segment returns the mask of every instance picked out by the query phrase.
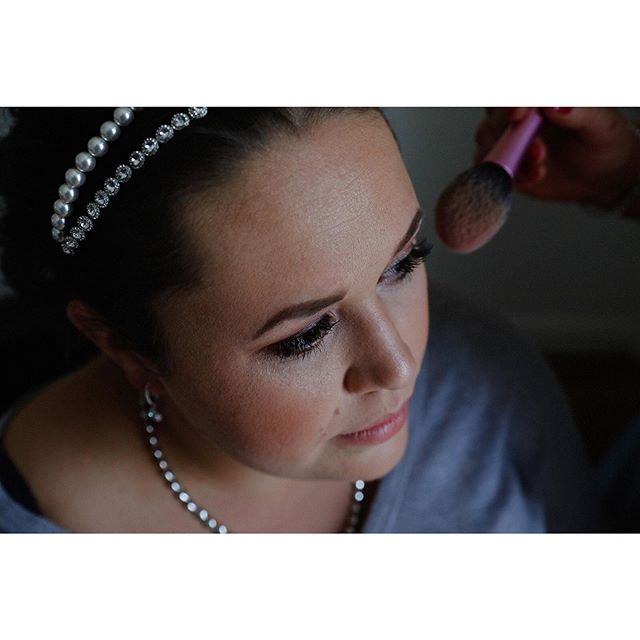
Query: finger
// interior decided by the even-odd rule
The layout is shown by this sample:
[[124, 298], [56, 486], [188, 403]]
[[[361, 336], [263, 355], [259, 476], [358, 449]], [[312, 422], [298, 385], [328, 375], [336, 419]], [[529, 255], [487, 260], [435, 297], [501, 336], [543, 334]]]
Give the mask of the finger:
[[515, 176], [515, 180], [519, 183], [527, 184], [536, 181], [543, 163], [538, 160], [538, 152], [536, 152], [536, 145], [533, 145], [533, 149], [530, 147], [527, 153], [523, 157], [517, 170]]
[[604, 132], [609, 131], [625, 119], [617, 109], [596, 107], [590, 108], [554, 107], [551, 108], [547, 107], [542, 109], [542, 113], [548, 121], [564, 128], [591, 133]]
[[515, 187], [524, 188], [530, 187], [542, 181], [545, 177], [547, 173], [547, 168], [545, 164], [525, 164], [516, 174], [514, 178]]
[[526, 156], [529, 157], [532, 162], [536, 164], [541, 164], [546, 161], [547, 153], [547, 149], [546, 145], [542, 139], [537, 135], [532, 141], [527, 149]]
[[547, 168], [543, 165], [539, 165], [526, 176], [526, 182], [516, 183], [516, 187], [520, 188], [524, 188], [528, 189], [531, 194], [539, 196], [541, 195], [531, 190], [541, 183], [542, 183], [547, 173]]
[[474, 138], [476, 145], [481, 148], [489, 148], [494, 144], [498, 137], [494, 131], [490, 122], [486, 119], [477, 127]]
[[529, 107], [502, 107], [498, 108], [487, 108], [489, 126], [495, 135], [500, 135], [508, 125], [520, 121], [526, 116], [530, 109]]
[[509, 113], [509, 117], [511, 122], [517, 122], [523, 119], [529, 112], [531, 108], [529, 107], [512, 107], [508, 109]]
[[514, 183], [518, 186], [522, 186], [528, 184], [530, 180], [531, 168], [532, 164], [525, 156], [518, 167], [514, 176]]

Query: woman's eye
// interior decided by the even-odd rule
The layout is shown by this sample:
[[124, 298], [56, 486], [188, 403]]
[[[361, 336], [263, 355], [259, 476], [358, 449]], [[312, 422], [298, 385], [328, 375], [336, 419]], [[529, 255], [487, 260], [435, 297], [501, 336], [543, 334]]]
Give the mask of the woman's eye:
[[403, 280], [421, 264], [425, 261], [426, 256], [430, 253], [433, 247], [424, 240], [415, 244], [410, 252], [402, 259], [387, 269], [381, 277], [380, 282], [385, 281], [398, 282]]
[[[294, 357], [299, 357], [303, 358], [308, 354], [321, 348], [323, 340], [333, 329], [339, 321], [329, 314], [325, 314], [319, 321], [309, 328], [287, 339], [272, 345], [271, 350], [283, 360]], [[414, 245], [410, 252], [402, 259], [386, 270], [380, 280], [390, 283], [399, 282], [403, 280], [423, 262], [433, 247], [423, 241]]]
[[317, 323], [292, 337], [277, 343], [273, 345], [273, 349], [278, 356], [283, 359], [294, 357], [304, 357], [311, 352], [321, 347], [322, 341], [327, 334], [332, 330], [339, 321], [329, 314], [325, 314]]

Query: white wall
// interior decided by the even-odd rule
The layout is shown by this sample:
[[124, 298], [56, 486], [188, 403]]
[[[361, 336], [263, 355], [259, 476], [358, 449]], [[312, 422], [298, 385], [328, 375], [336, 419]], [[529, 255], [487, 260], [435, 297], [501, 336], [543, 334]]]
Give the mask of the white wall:
[[[438, 240], [433, 227], [433, 209], [439, 193], [457, 174], [471, 166], [474, 149], [473, 132], [485, 112], [480, 108], [432, 108], [414, 109], [390, 108], [385, 110], [399, 138], [407, 166], [423, 208], [431, 214], [426, 234], [435, 246], [428, 263], [430, 276], [446, 283], [465, 294], [503, 312], [524, 329], [531, 332], [547, 346], [563, 346], [572, 348], [632, 346], [640, 352], [640, 223], [586, 213], [579, 206], [537, 201], [519, 194], [515, 197], [509, 221], [492, 241], [476, 253], [466, 256], [452, 253]], [[640, 119], [639, 109], [625, 111], [634, 121]]]

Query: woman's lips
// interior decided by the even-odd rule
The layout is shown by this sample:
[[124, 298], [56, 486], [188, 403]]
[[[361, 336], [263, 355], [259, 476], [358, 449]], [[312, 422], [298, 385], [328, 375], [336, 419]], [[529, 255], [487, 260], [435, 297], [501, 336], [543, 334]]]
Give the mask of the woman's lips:
[[380, 422], [357, 431], [345, 434], [339, 436], [340, 439], [354, 444], [376, 444], [384, 442], [388, 440], [398, 433], [405, 424], [408, 412], [408, 400], [406, 400], [402, 406], [396, 413], [386, 416]]

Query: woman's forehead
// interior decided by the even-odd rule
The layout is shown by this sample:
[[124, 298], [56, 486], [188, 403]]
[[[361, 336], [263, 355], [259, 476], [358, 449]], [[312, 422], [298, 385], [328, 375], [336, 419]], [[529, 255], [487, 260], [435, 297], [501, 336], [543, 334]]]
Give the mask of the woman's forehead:
[[381, 117], [333, 117], [298, 137], [290, 136], [275, 140], [268, 149], [248, 159], [227, 186], [210, 194], [191, 209], [196, 250], [201, 259], [203, 289], [208, 297], [226, 303], [239, 296], [256, 304], [281, 304], [297, 297], [313, 296], [336, 288], [338, 275], [346, 281], [355, 278], [360, 270], [367, 268], [368, 260], [395, 245], [404, 232], [417, 207], [416, 197], [392, 134]]
[[[206, 265], [218, 271], [234, 256], [251, 251], [255, 259], [302, 254], [318, 245], [325, 249], [327, 244], [348, 246], [363, 228], [385, 224], [399, 207], [415, 207], [415, 194], [391, 132], [381, 116], [333, 117], [297, 137], [289, 136], [273, 141], [268, 150], [254, 155], [245, 162], [228, 185], [211, 193], [211, 199], [199, 199], [199, 205], [191, 209], [198, 231], [194, 239], [206, 260]], [[250, 256], [242, 255], [243, 263]]]

